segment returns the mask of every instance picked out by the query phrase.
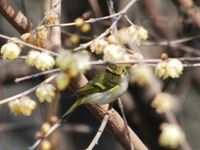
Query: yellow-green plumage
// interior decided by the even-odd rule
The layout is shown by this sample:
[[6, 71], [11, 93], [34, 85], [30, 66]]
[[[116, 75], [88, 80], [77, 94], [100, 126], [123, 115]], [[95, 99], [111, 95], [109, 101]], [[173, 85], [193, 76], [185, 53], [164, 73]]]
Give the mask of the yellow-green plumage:
[[117, 68], [117, 70], [116, 71], [116, 66], [114, 69], [110, 67], [108, 67], [105, 72], [102, 73], [91, 80], [84, 86], [76, 92], [76, 94], [78, 97], [77, 101], [73, 104], [63, 116], [62, 118], [64, 119], [75, 109], [79, 106], [86, 103], [93, 104], [97, 104], [101, 105], [104, 104], [108, 104], [112, 102], [122, 95], [127, 89], [128, 85], [128, 73], [126, 68], [124, 67]]
[[[106, 71], [97, 76], [90, 81], [84, 86], [75, 93], [78, 97], [77, 101], [73, 104], [58, 122], [51, 127], [51, 128], [45, 136], [46, 137], [47, 137], [64, 122], [66, 122], [68, 118], [69, 115], [79, 106], [83, 104], [89, 103], [90, 104], [97, 104], [101, 105], [104, 104], [108, 104], [112, 102], [118, 98], [126, 91], [128, 86], [129, 76], [126, 67], [122, 66], [109, 66], [111, 67], [107, 67]], [[33, 150], [40, 144], [42, 140], [38, 140], [35, 144], [30, 147], [29, 146], [29, 150]]]

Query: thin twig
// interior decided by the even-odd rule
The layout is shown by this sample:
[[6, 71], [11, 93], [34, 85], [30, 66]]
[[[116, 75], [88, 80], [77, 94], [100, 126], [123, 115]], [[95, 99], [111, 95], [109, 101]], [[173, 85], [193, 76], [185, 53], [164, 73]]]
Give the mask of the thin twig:
[[34, 49], [44, 52], [48, 53], [54, 56], [57, 56], [58, 54], [51, 51], [50, 50], [39, 47], [36, 46], [22, 41], [23, 40], [18, 39], [14, 39], [8, 36], [1, 34], [0, 33], [0, 37], [8, 40], [12, 40], [13, 42], [21, 44]]
[[[115, 13], [115, 14], [107, 16], [96, 18], [91, 18], [83, 22], [88, 23], [96, 23], [96, 22], [108, 19], [115, 17], [119, 15], [119, 13]], [[72, 23], [65, 23], [50, 25], [44, 25], [47, 27], [59, 27], [74, 26], [75, 24], [75, 22], [70, 22]]]
[[134, 150], [134, 146], [132, 142], [132, 141], [128, 127], [128, 125], [125, 114], [123, 107], [123, 105], [120, 98], [118, 98], [118, 103], [122, 116], [122, 117], [124, 121], [125, 126], [125, 130], [126, 130], [129, 141], [130, 146], [131, 150]]
[[98, 144], [99, 139], [101, 136], [104, 130], [109, 119], [109, 115], [107, 114], [106, 114], [103, 119], [99, 128], [98, 131], [90, 144], [86, 150], [91, 150], [95, 147], [94, 146]]
[[177, 44], [186, 42], [196, 39], [200, 38], [200, 35], [196, 35], [198, 36], [189, 37], [176, 40], [164, 41], [159, 41], [161, 42], [157, 41], [159, 42], [148, 41], [144, 41], [143, 40], [142, 45], [147, 46], [171, 46]]
[[37, 89], [37, 86], [38, 88], [41, 84], [50, 82], [52, 80], [58, 75], [56, 74], [55, 74], [50, 77], [46, 79], [46, 80], [39, 84], [33, 87], [32, 88], [25, 91], [14, 96], [4, 99], [0, 101], [0, 105], [7, 103], [13, 100], [17, 99], [30, 93]]
[[46, 19], [57, 7], [62, 1], [63, 0], [59, 0], [54, 4], [53, 5], [49, 11], [47, 12], [46, 13], [44, 17], [40, 22], [35, 28], [34, 30], [36, 30], [39, 26], [43, 24]]
[[[116, 26], [118, 22], [122, 17], [130, 8], [137, 0], [131, 0], [119, 13], [119, 14], [115, 19], [115, 20], [108, 29], [104, 30], [106, 31], [104, 32], [97, 37], [99, 39], [104, 37], [110, 33], [110, 31], [112, 31]], [[77, 51], [87, 48], [93, 41], [93, 40], [84, 44], [82, 44], [78, 47], [73, 50], [74, 52]]]
[[52, 73], [54, 73], [60, 71], [60, 68], [55, 68], [57, 69], [54, 69], [42, 72], [34, 74], [31, 74], [31, 75], [19, 78], [17, 78], [16, 77], [15, 82], [18, 83], [22, 81], [34, 78], [38, 78], [37, 77]]

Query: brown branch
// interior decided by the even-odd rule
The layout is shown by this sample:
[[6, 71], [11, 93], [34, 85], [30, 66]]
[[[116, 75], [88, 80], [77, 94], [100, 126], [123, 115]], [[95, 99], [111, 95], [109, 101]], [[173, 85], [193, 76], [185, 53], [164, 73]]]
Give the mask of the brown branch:
[[33, 27], [32, 23], [28, 21], [28, 19], [14, 6], [13, 6], [9, 0], [0, 0], [0, 13], [14, 28], [21, 34], [31, 31]]
[[[4, 0], [0, 0], [0, 11], [3, 16], [14, 26], [17, 31], [21, 33], [21, 34], [29, 31], [32, 29], [32, 25], [27, 19], [27, 18], [22, 15], [22, 13], [12, 6], [8, 1]], [[129, 145], [129, 141], [127, 136], [124, 131], [125, 127], [124, 122], [120, 115], [114, 110], [113, 109], [113, 114], [111, 115], [107, 126], [109, 130], [113, 135], [116, 139], [124, 148], [125, 149], [130, 149]], [[87, 104], [89, 105], [86, 105], [91, 112], [100, 120], [102, 120], [102, 119], [107, 112], [107, 110], [106, 112], [107, 106], [103, 106], [91, 105]], [[76, 78], [75, 78], [71, 81], [71, 85], [70, 87], [73, 91], [77, 91], [77, 90], [88, 82], [84, 75], [80, 75]], [[145, 146], [133, 131], [129, 128], [132, 141], [135, 147], [135, 150], [147, 150], [146, 146]], [[126, 12], [128, 7], [124, 8], [124, 12]], [[121, 15], [118, 19], [119, 19], [123, 16]], [[116, 25], [117, 21], [116, 23], [112, 26]], [[134, 1], [131, 2], [134, 3]]]
[[[108, 129], [115, 138], [124, 148], [124, 149], [129, 150], [130, 148], [129, 139], [125, 131], [125, 125], [123, 120], [119, 114], [114, 110], [113, 109], [113, 114], [111, 115], [110, 116], [107, 126]], [[106, 113], [107, 115], [107, 111], [106, 111], [108, 106], [106, 105], [101, 106], [95, 105], [86, 104], [86, 107], [100, 120], [102, 120], [105, 115]], [[74, 78], [71, 82], [70, 89], [75, 92], [88, 82], [84, 75], [80, 74], [77, 78]], [[135, 148], [135, 150], [147, 150], [146, 146], [145, 146], [134, 132], [129, 128], [131, 138]]]

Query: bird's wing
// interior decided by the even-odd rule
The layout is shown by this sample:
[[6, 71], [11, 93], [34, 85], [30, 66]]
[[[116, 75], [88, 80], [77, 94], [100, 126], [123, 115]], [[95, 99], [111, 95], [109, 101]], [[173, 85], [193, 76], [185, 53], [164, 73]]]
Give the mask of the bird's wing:
[[110, 81], [113, 79], [108, 79], [108, 76], [105, 72], [96, 77], [91, 80], [89, 81], [91, 82], [89, 82], [75, 93], [79, 96], [84, 96], [95, 93], [99, 92], [103, 92], [116, 86], [117, 85], [113, 82]]

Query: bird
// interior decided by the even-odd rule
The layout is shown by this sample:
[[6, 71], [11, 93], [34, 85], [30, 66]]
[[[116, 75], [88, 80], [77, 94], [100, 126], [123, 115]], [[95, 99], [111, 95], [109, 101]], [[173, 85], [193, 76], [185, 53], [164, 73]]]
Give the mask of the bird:
[[[45, 139], [47, 137], [62, 124], [66, 122], [69, 117], [70, 114], [79, 106], [83, 104], [95, 104], [100, 105], [109, 104], [113, 103], [116, 99], [123, 95], [127, 90], [129, 81], [129, 76], [128, 71], [126, 66], [122, 65], [109, 65], [104, 72], [98, 75], [92, 79], [84, 86], [78, 90], [76, 91], [77, 99], [76, 101], [66, 112], [50, 129], [45, 135]], [[28, 147], [29, 150], [33, 150], [41, 143], [42, 139], [38, 139], [31, 147]]]

